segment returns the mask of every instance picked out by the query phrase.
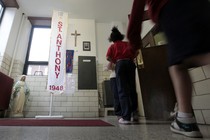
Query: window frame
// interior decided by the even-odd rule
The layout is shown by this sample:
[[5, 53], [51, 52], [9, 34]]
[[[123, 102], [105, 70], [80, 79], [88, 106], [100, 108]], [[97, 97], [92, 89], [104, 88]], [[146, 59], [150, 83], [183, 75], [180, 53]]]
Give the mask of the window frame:
[[3, 10], [0, 16], [0, 25], [2, 20], [4, 13], [4, 12], [6, 8], [3, 2], [1, 1], [3, 0], [0, 0], [0, 5], [2, 6]]
[[51, 26], [34, 25], [32, 25], [29, 39], [28, 47], [26, 55], [25, 63], [24, 65], [23, 74], [27, 75], [28, 69], [29, 66], [31, 65], [35, 65], [48, 66], [48, 61], [29, 61], [29, 57], [30, 53], [32, 40], [35, 27], [36, 28], [51, 28]]

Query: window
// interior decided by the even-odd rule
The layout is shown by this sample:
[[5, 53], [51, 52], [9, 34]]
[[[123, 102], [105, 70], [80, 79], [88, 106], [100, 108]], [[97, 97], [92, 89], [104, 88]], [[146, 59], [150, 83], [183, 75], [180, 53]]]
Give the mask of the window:
[[50, 41], [50, 37], [51, 29], [49, 28], [34, 28], [33, 30], [33, 34], [31, 42], [31, 46], [29, 56], [29, 61], [48, 61], [49, 53]]
[[2, 19], [5, 7], [1, 0], [0, 1], [0, 22], [1, 24], [1, 19]]
[[23, 73], [29, 75], [47, 75], [48, 73], [48, 62], [49, 56], [50, 40], [51, 28], [49, 27], [32, 27], [31, 35], [29, 43], [29, 48], [27, 54]]

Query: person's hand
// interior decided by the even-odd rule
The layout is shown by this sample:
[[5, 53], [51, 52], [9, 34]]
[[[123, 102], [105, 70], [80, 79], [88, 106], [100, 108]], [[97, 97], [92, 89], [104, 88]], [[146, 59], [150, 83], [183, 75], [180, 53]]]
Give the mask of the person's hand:
[[108, 70], [111, 70], [112, 68], [112, 63], [110, 61], [107, 66]]
[[114, 70], [115, 68], [115, 64], [111, 62], [110, 62], [107, 67], [108, 67], [109, 70]]
[[142, 48], [143, 48], [142, 42], [140, 37], [134, 37], [129, 39], [129, 43], [130, 47], [134, 50], [138, 50]]

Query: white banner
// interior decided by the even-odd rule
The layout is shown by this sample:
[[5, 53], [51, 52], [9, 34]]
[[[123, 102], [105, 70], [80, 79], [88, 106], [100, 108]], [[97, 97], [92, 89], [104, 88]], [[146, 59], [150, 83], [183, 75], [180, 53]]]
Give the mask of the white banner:
[[65, 91], [66, 77], [66, 42], [68, 26], [68, 13], [63, 12], [59, 11], [53, 11], [53, 13], [51, 30], [50, 54], [49, 58], [48, 71], [48, 81], [47, 90], [51, 92], [56, 94], [63, 93], [64, 89]]

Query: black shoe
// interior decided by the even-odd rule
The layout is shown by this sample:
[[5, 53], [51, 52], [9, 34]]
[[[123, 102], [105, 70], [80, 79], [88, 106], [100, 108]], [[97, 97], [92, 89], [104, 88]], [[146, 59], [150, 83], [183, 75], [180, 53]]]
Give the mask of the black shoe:
[[173, 121], [175, 122], [172, 122], [170, 127], [171, 131], [175, 133], [184, 135], [189, 137], [196, 138], [202, 138], [202, 135], [195, 120], [195, 118], [190, 118], [189, 121], [190, 119], [192, 123], [184, 123], [180, 122], [177, 118]]
[[139, 116], [137, 111], [136, 111], [132, 113], [132, 122], [134, 123], [138, 123], [139, 121]]

